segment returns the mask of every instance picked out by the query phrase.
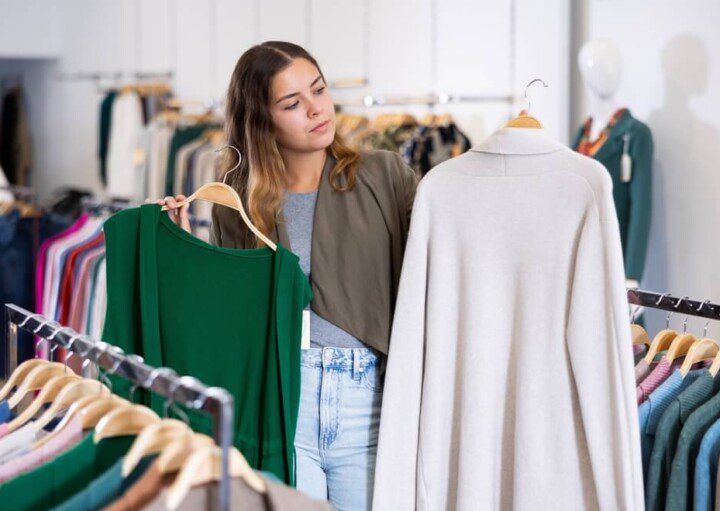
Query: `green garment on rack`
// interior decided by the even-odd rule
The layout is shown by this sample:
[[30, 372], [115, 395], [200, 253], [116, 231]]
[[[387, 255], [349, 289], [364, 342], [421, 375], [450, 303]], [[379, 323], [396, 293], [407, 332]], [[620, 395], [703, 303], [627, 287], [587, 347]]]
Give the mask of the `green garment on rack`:
[[140, 479], [158, 455], [150, 454], [142, 458], [138, 464], [127, 477], [122, 477], [122, 468], [124, 457], [119, 458], [113, 465], [100, 475], [95, 478], [89, 485], [54, 508], [50, 511], [91, 511], [101, 509], [109, 505]]
[[165, 190], [166, 196], [174, 196], [173, 192], [174, 188], [175, 165], [178, 151], [184, 145], [196, 139], [201, 136], [203, 132], [214, 125], [202, 124], [187, 126], [178, 126], [173, 135], [170, 144], [166, 169]]
[[[592, 157], [606, 167], [612, 179], [613, 185], [613, 196], [619, 222], [626, 277], [638, 281], [642, 280], [646, 257], [651, 218], [653, 142], [651, 132], [647, 125], [636, 119], [626, 110], [609, 132], [608, 138]], [[632, 161], [630, 182], [623, 182], [621, 176], [621, 161], [624, 143], [623, 137], [626, 133], [629, 137], [629, 145], [628, 152]], [[572, 147], [577, 149], [583, 134], [583, 126], [578, 131]]]
[[107, 173], [106, 168], [107, 156], [109, 148], [109, 143], [111, 123], [112, 108], [117, 92], [115, 91], [109, 91], [101, 103], [100, 111], [99, 134], [99, 148], [100, 170], [101, 180], [104, 185], [107, 183]]
[[126, 436], [104, 439], [96, 444], [92, 435], [87, 435], [77, 445], [48, 462], [31, 471], [14, 478], [0, 485], [0, 506], [4, 509], [16, 511], [47, 510], [63, 502], [67, 497], [83, 490], [97, 477], [101, 475], [128, 451], [135, 438], [134, 436]]
[[[168, 366], [181, 375], [194, 376], [206, 384], [226, 388], [234, 397], [234, 443], [253, 468], [272, 472], [285, 482], [294, 486], [295, 478], [294, 440], [300, 393], [300, 350], [303, 308], [312, 300], [312, 291], [295, 255], [278, 244], [277, 253], [268, 248], [242, 250], [215, 247], [193, 236], [174, 224], [160, 206], [152, 204], [119, 212], [105, 223], [108, 302], [103, 340], [144, 357], [146, 363], [155, 367]], [[207, 414], [183, 407], [196, 431], [212, 435], [212, 421]], [[151, 393], [148, 403], [162, 414], [164, 399]], [[114, 379], [115, 392], [127, 392], [127, 384]]]

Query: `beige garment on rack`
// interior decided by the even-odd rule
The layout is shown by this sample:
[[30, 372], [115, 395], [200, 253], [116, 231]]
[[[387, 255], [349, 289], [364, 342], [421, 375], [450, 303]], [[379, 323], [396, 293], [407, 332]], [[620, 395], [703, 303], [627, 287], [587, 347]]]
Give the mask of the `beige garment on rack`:
[[[176, 195], [184, 194], [183, 190], [187, 179], [188, 169], [190, 157], [194, 151], [208, 143], [202, 136], [182, 146], [178, 151], [176, 158], [174, 173], [173, 194]], [[195, 182], [193, 188], [196, 190], [202, 184]]]
[[139, 173], [143, 178], [144, 188], [144, 198], [158, 199], [164, 196], [164, 192], [167, 162], [170, 146], [175, 130], [175, 124], [163, 116], [159, 116], [152, 120], [147, 126], [143, 135], [144, 158], [140, 161], [141, 169]]

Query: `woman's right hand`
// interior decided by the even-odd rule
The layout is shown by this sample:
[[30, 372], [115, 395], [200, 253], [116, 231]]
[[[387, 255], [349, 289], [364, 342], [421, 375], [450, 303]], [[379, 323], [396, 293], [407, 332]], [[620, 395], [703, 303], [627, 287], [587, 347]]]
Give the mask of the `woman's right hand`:
[[163, 199], [146, 199], [145, 204], [152, 204], [152, 203], [168, 207], [168, 216], [180, 227], [188, 232], [191, 232], [191, 228], [188, 213], [188, 205], [179, 205], [178, 203], [186, 199], [185, 195], [178, 195], [174, 197], [168, 196]]

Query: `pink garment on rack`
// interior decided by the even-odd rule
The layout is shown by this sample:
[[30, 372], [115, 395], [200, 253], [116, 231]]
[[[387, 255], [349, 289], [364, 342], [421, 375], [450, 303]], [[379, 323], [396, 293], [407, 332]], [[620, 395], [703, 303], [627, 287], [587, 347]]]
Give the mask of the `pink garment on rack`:
[[28, 471], [50, 460], [80, 442], [82, 438], [82, 423], [80, 417], [75, 417], [62, 429], [58, 435], [51, 439], [45, 444], [17, 458], [15, 458], [4, 464], [0, 465], [0, 483], [4, 482]]
[[90, 282], [90, 271], [93, 266], [93, 262], [95, 261], [105, 253], [105, 244], [90, 250], [81, 264], [78, 273], [77, 286], [72, 294], [68, 324], [69, 327], [81, 333], [85, 333], [85, 325], [82, 318], [86, 316], [86, 297]]
[[8, 423], [2, 423], [4, 424], [0, 424], [0, 438], [1, 438], [5, 436], [9, 433], [9, 430]]
[[636, 394], [638, 406], [644, 402], [650, 394], [662, 384], [672, 373], [676, 369], [680, 369], [685, 357], [679, 357], [671, 362], [664, 356], [657, 365], [643, 380], [636, 388]]
[[[35, 312], [42, 313], [43, 307], [43, 290], [45, 279], [45, 272], [47, 252], [51, 245], [60, 240], [74, 233], [84, 226], [84, 225], [90, 217], [88, 214], [82, 214], [76, 221], [76, 222], [67, 229], [45, 240], [39, 248], [36, 265], [35, 284]], [[36, 357], [41, 358], [47, 358], [47, 350], [42, 348], [36, 349]], [[38, 339], [40, 338], [36, 338], [36, 347]]]

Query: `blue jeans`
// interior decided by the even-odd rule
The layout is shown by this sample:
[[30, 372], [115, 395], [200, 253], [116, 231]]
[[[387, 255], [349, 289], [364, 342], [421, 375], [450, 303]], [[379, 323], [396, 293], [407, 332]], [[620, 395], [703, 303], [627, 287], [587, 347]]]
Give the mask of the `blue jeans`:
[[370, 349], [322, 348], [302, 351], [301, 374], [302, 381], [300, 407], [295, 442], [297, 457], [297, 489], [315, 498], [329, 500], [338, 511], [363, 511], [371, 509], [385, 363], [382, 356]]

